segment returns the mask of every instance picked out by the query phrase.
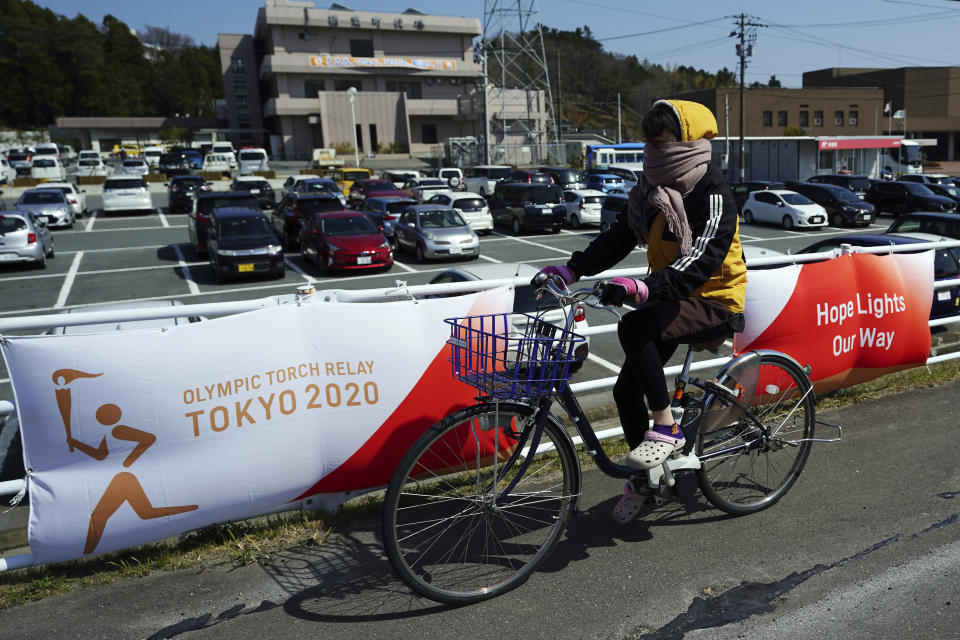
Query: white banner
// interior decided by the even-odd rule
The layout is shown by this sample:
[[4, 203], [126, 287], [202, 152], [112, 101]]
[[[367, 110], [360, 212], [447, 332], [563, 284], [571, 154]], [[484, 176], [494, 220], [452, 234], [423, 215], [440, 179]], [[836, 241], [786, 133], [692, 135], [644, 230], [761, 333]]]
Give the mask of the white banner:
[[34, 561], [46, 563], [126, 548], [218, 522], [244, 518], [318, 492], [383, 486], [412, 440], [454, 407], [468, 404], [475, 391], [449, 377], [446, 317], [511, 311], [513, 289], [503, 288], [477, 294], [418, 301], [375, 304], [321, 303], [283, 306], [165, 330], [67, 336], [9, 337], [1, 345], [13, 385], [21, 426], [31, 502], [29, 539]]

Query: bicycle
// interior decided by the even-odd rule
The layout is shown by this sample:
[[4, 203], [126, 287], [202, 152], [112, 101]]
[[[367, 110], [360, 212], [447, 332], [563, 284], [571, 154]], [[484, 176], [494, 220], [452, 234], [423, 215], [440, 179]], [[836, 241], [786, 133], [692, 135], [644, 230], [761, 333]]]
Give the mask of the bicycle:
[[555, 399], [565, 410], [596, 466], [607, 475], [623, 479], [646, 475], [649, 496], [660, 502], [677, 493], [677, 480], [695, 473], [702, 493], [719, 509], [732, 514], [749, 514], [773, 506], [797, 480], [813, 442], [836, 442], [843, 435], [839, 425], [820, 423], [837, 429], [836, 439], [815, 439], [815, 395], [806, 371], [791, 356], [775, 351], [751, 351], [730, 359], [711, 380], [689, 376], [694, 352], [702, 348], [716, 349], [723, 340], [707, 345], [689, 345], [671, 405], [688, 443], [660, 466], [644, 472], [614, 462], [607, 455], [568, 384], [576, 346], [585, 339], [570, 330], [578, 302], [620, 314], [598, 304], [605, 283], [571, 292], [558, 279], [546, 278], [537, 294], [551, 293], [567, 311], [563, 328], [545, 321], [540, 315], [500, 314], [450, 319], [453, 375], [481, 391], [476, 404], [449, 415], [425, 432], [408, 450], [389, 483], [384, 501], [383, 538], [386, 554], [399, 577], [417, 593], [445, 604], [470, 604], [500, 595], [523, 583], [555, 547], [572, 513], [576, 512], [582, 484], [580, 460], [570, 436], [550, 410]]

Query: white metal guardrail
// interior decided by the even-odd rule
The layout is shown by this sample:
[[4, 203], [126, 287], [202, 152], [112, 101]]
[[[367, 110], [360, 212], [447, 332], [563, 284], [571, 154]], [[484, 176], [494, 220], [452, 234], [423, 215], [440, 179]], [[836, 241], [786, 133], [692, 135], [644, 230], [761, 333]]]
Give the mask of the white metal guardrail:
[[[50, 314], [0, 319], [0, 336], [5, 332], [44, 329], [55, 327], [194, 316], [221, 316], [252, 311], [282, 304], [336, 302], [386, 302], [430, 295], [471, 292], [506, 285], [521, 286], [529, 283], [528, 279], [519, 277], [502, 279], [428, 285], [407, 286], [399, 281], [396, 287], [364, 290], [321, 290], [309, 295], [291, 294], [246, 301], [187, 305], [163, 306], [156, 309], [84, 312], [78, 311], [67, 314]], [[750, 268], [822, 261], [843, 253], [860, 253], [881, 254], [931, 249], [960, 247], [960, 240], [877, 247], [851, 247], [846, 245], [832, 253], [801, 254], [755, 259], [749, 262]], [[573, 392], [593, 391], [612, 387], [618, 378], [613, 376], [571, 384]], [[31, 554], [0, 558], [0, 572], [32, 565]], [[585, 279], [586, 281], [638, 275], [636, 269], [613, 269]], [[0, 483], [0, 496], [18, 493], [25, 488], [25, 478]], [[717, 368], [727, 361], [728, 357], [696, 361], [691, 367], [692, 371]], [[584, 336], [616, 332], [616, 323], [588, 327], [581, 332]], [[931, 327], [960, 323], [959, 315], [929, 321]], [[928, 358], [925, 365], [960, 358], [960, 352]], [[960, 278], [935, 282], [934, 290], [960, 286]], [[10, 401], [0, 401], [0, 418], [4, 418], [16, 409]], [[622, 429], [614, 428], [599, 433], [605, 438], [622, 435]], [[682, 367], [678, 365], [664, 369], [668, 377], [679, 372]], [[301, 503], [294, 503], [289, 509], [300, 509]]]

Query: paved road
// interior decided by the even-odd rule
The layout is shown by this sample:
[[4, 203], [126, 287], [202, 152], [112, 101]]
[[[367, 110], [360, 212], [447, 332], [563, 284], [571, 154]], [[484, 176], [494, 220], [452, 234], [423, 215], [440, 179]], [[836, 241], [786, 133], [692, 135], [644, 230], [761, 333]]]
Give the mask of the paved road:
[[819, 417], [845, 426], [842, 443], [816, 445], [801, 479], [780, 503], [761, 513], [733, 519], [713, 509], [700, 495], [665, 505], [641, 521], [619, 528], [609, 518], [620, 484], [593, 471], [586, 472], [583, 509], [544, 568], [520, 588], [492, 601], [456, 610], [414, 597], [394, 576], [379, 543], [375, 519], [322, 544], [276, 553], [269, 564], [173, 572], [80, 592], [0, 612], [0, 636], [7, 638], [220, 638], [243, 639], [321, 637], [367, 640], [373, 638], [603, 638], [751, 638], [843, 639], [960, 638], [960, 482], [957, 396], [960, 386], [956, 383], [827, 412]]

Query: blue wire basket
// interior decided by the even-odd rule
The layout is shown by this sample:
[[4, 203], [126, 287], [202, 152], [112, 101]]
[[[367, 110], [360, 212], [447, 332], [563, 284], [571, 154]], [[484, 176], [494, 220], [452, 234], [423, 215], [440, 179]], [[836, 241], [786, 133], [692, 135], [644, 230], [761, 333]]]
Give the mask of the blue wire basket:
[[522, 313], [504, 313], [445, 319], [450, 326], [451, 363], [453, 377], [493, 397], [504, 399], [543, 397], [563, 390], [572, 374], [570, 365], [577, 361], [576, 347], [585, 341], [584, 337], [564, 329], [533, 315]]

